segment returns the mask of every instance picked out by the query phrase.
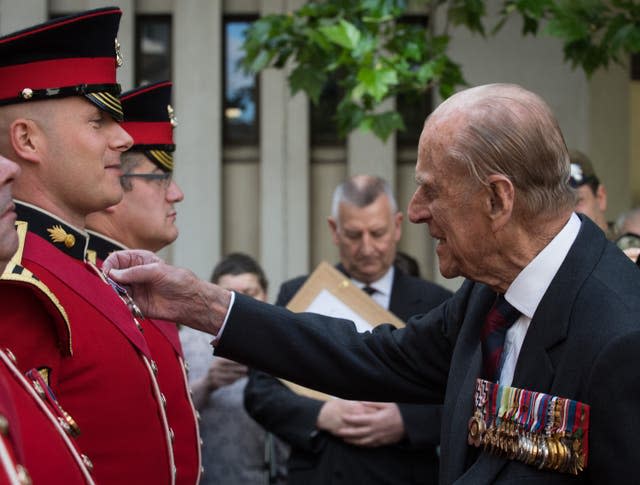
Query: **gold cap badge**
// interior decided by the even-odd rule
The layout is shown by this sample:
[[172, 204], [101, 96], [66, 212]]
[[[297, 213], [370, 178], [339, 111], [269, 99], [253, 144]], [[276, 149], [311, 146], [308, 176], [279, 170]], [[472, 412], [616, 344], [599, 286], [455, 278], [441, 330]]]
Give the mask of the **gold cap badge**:
[[118, 68], [123, 66], [124, 62], [123, 58], [121, 54], [121, 46], [117, 38], [115, 40], [115, 46], [116, 64]]
[[170, 122], [172, 127], [175, 128], [178, 124], [176, 116], [175, 118], [175, 113], [173, 108], [169, 103], [167, 106], [167, 111]]

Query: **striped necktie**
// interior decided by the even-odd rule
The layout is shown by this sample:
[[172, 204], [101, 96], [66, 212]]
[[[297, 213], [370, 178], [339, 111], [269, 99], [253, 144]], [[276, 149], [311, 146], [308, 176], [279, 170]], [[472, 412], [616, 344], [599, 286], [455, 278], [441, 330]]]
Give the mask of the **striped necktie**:
[[520, 317], [521, 313], [505, 300], [504, 295], [500, 294], [497, 298], [487, 316], [481, 334], [481, 343], [483, 359], [483, 377], [498, 383], [503, 363], [503, 349], [507, 331], [515, 322]]

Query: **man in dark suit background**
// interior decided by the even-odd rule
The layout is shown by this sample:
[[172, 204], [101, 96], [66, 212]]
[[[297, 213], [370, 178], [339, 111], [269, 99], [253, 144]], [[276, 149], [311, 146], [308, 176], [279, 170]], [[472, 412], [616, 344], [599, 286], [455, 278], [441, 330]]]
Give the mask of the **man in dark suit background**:
[[[296, 314], [227, 292], [197, 278], [192, 272], [166, 265], [150, 252], [114, 253], [105, 265], [113, 277], [130, 286], [142, 308], [155, 315], [178, 320], [215, 335], [215, 353], [345, 398], [444, 403], [441, 439], [441, 484], [566, 484], [637, 483], [640, 394], [640, 304], [638, 268], [588, 218], [575, 215], [575, 193], [569, 186], [569, 156], [560, 128], [548, 105], [538, 96], [517, 85], [492, 84], [461, 91], [442, 103], [427, 119], [420, 140], [416, 170], [418, 186], [408, 209], [411, 222], [427, 224], [430, 235], [438, 240], [439, 271], [446, 277], [463, 276], [467, 279], [453, 297], [429, 313], [410, 320], [404, 329], [377, 326], [371, 334], [359, 334], [342, 320], [311, 314]], [[510, 424], [515, 415], [525, 433], [478, 449], [468, 444], [468, 424], [483, 396], [475, 391], [477, 378], [483, 376], [482, 332], [494, 301], [505, 299], [521, 314], [505, 334], [504, 364], [496, 379], [499, 384], [541, 394], [527, 411], [512, 398], [526, 393], [506, 393], [499, 410]], [[576, 436], [570, 453], [545, 437], [569, 424], [589, 433]], [[555, 413], [562, 397], [590, 406], [590, 415]], [[561, 471], [566, 456], [586, 458], [584, 470], [576, 475]], [[513, 446], [510, 452], [492, 452], [505, 444]]]
[[[390, 483], [400, 484], [437, 483], [438, 461], [436, 447], [439, 443], [441, 406], [386, 403], [367, 403], [334, 399], [325, 402], [296, 394], [275, 378], [263, 372], [253, 371], [245, 391], [245, 406], [252, 417], [267, 429], [281, 437], [292, 446], [289, 462], [289, 483], [293, 485], [329, 484], [336, 482], [377, 484]], [[333, 195], [332, 214], [328, 221], [334, 242], [339, 249], [340, 261], [336, 268], [352, 279], [355, 285], [366, 290], [377, 303], [406, 322], [410, 316], [427, 312], [451, 296], [450, 292], [435, 284], [406, 275], [393, 266], [401, 231], [402, 216], [388, 183], [379, 177], [356, 174], [336, 187]], [[303, 276], [285, 282], [281, 287], [276, 304], [285, 307], [308, 278]]]

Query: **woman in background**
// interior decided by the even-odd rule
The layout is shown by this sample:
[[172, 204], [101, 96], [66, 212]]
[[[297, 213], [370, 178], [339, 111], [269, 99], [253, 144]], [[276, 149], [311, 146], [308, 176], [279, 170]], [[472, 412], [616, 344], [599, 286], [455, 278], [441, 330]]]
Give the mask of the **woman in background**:
[[[194, 404], [201, 416], [200, 431], [203, 442], [202, 451], [202, 462], [205, 469], [201, 484], [233, 485], [238, 484], [249, 485], [286, 484], [286, 463], [288, 452], [286, 446], [268, 433], [245, 412], [243, 402], [244, 390], [247, 380], [247, 367], [230, 360], [211, 355], [210, 335], [186, 327], [181, 329], [180, 336], [186, 361], [189, 365], [189, 382], [192, 388]], [[225, 257], [213, 270], [211, 281], [223, 288], [247, 295], [266, 302], [268, 283], [261, 267], [250, 256], [240, 253], [232, 253]]]

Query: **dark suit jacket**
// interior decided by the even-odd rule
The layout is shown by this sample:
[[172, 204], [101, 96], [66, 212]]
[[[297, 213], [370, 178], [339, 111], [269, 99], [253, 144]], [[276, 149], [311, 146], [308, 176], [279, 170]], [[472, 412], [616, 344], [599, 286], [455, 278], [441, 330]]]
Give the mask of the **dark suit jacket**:
[[481, 368], [479, 332], [494, 295], [486, 285], [467, 281], [451, 299], [428, 314], [412, 319], [404, 329], [394, 330], [388, 326], [378, 326], [371, 335], [360, 335], [342, 321], [309, 314], [292, 314], [283, 309], [258, 304], [238, 295], [216, 352], [327, 392], [353, 399], [403, 400], [417, 402], [444, 402], [441, 444], [441, 483], [593, 483], [637, 483], [637, 442], [640, 430], [640, 272], [588, 218], [583, 218], [580, 233], [540, 303], [530, 325], [515, 368], [514, 386], [579, 400], [590, 405], [589, 465], [579, 477], [546, 471], [483, 452], [470, 468], [465, 469], [469, 448], [466, 442], [468, 420], [472, 411], [473, 384]]
[[[264, 427], [289, 443], [292, 447], [289, 462], [289, 484], [329, 484], [339, 480], [348, 483], [388, 483], [403, 484], [436, 483], [438, 474], [438, 459], [435, 448], [440, 438], [441, 406], [414, 404], [398, 404], [408, 437], [400, 444], [374, 448], [367, 448], [350, 445], [328, 433], [316, 431], [315, 422], [324, 402], [295, 394], [275, 378], [263, 372], [253, 371], [245, 391], [245, 406], [250, 415]], [[394, 274], [389, 310], [406, 322], [411, 315], [427, 312], [451, 296], [450, 292], [435, 284], [406, 275], [397, 269]], [[276, 304], [285, 307], [308, 278], [303, 276], [284, 283], [281, 287]], [[338, 269], [345, 272], [339, 264]]]

